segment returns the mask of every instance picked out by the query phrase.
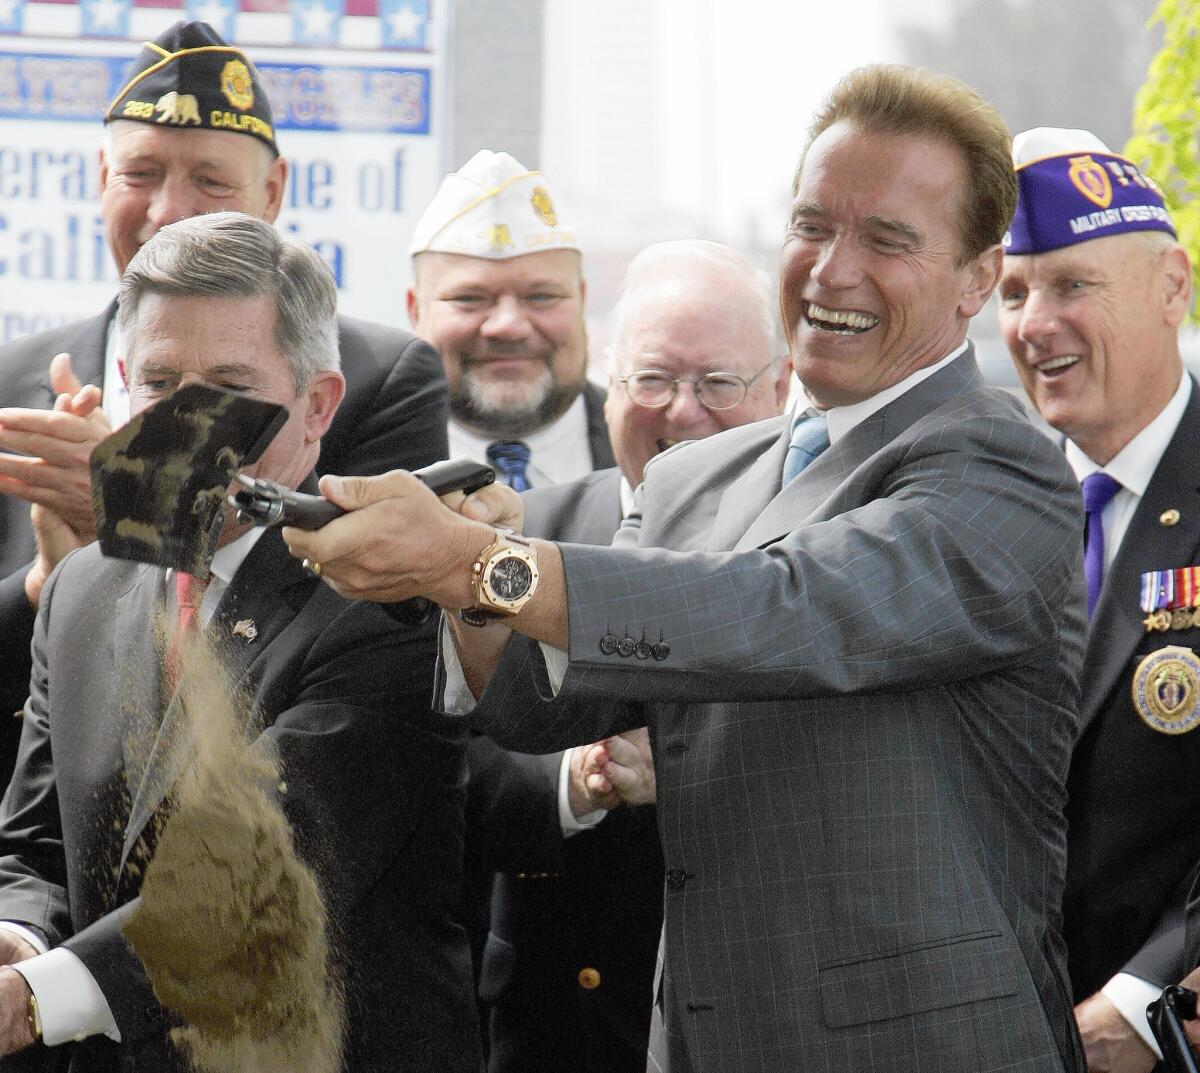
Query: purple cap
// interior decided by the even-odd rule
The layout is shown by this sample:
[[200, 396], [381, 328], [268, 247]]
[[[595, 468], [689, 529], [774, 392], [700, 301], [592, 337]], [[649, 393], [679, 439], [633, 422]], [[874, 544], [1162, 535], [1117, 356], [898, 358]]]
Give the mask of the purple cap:
[[1044, 127], [1022, 132], [1013, 139], [1013, 153], [1018, 185], [1018, 199], [1014, 218], [1004, 238], [1005, 253], [1015, 255], [1040, 253], [1103, 237], [1139, 231], [1163, 231], [1175, 237], [1176, 233], [1158, 186], [1127, 158], [1113, 153], [1099, 138], [1087, 131]]

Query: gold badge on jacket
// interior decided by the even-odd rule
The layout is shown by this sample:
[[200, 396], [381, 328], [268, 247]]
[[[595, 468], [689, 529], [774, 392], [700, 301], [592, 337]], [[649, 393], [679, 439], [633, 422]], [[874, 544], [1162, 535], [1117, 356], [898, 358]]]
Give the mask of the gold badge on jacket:
[[1200, 724], [1200, 659], [1193, 650], [1179, 646], [1166, 646], [1142, 658], [1133, 676], [1132, 689], [1133, 704], [1141, 719], [1154, 730], [1171, 735], [1187, 733]]

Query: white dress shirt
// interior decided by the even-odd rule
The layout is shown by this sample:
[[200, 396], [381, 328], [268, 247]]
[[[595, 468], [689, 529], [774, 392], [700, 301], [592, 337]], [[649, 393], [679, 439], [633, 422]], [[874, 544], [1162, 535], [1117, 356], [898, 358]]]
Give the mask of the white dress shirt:
[[564, 414], [550, 425], [526, 435], [509, 437], [483, 436], [451, 419], [448, 425], [449, 454], [451, 458], [467, 458], [487, 464], [486, 450], [489, 444], [498, 440], [519, 440], [530, 448], [530, 457], [526, 472], [531, 488], [577, 480], [593, 471], [593, 465], [588, 430], [586, 403], [580, 394]]
[[1160, 413], [1144, 428], [1106, 465], [1102, 466], [1092, 460], [1070, 438], [1065, 441], [1065, 454], [1080, 483], [1091, 474], [1103, 471], [1122, 485], [1101, 514], [1104, 535], [1104, 567], [1106, 572], [1113, 561], [1139, 503], [1181, 421], [1189, 401], [1192, 388], [1191, 378], [1184, 372], [1174, 394]]
[[[30, 942], [40, 952], [37, 956], [11, 966], [25, 978], [37, 1001], [45, 1045], [53, 1046], [101, 1034], [119, 1042], [121, 1038], [109, 1006], [99, 986], [82, 961], [71, 951], [62, 947], [48, 949], [41, 935], [15, 922], [0, 921], [0, 928], [15, 932]], [[238, 569], [265, 529], [253, 528], [216, 552], [211, 566], [212, 576], [199, 608], [200, 623], [205, 626], [209, 623], [221, 598]]]
[[[1080, 482], [1091, 474], [1102, 471], [1117, 480], [1122, 486], [1102, 512], [1101, 518], [1104, 534], [1104, 571], [1111, 567], [1137, 508], [1185, 412], [1192, 390], [1192, 379], [1184, 372], [1176, 391], [1161, 412], [1144, 428], [1105, 466], [1101, 466], [1088, 457], [1075, 443], [1068, 439], [1065, 444], [1066, 457]], [[1102, 992], [1151, 1049], [1161, 1058], [1161, 1052], [1146, 1019], [1146, 1006], [1160, 995], [1161, 988], [1130, 974], [1118, 973], [1103, 986]]]

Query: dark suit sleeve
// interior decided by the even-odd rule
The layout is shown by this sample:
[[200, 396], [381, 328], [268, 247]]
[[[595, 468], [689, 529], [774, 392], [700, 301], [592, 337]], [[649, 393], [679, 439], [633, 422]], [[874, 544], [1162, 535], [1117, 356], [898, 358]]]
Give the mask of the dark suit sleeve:
[[60, 941], [70, 928], [66, 889], [67, 881], [54, 763], [50, 740], [46, 645], [54, 589], [61, 572], [57, 569], [43, 589], [42, 609], [33, 632], [32, 661], [33, 668], [29, 683], [29, 696], [25, 706], [15, 772], [0, 807], [0, 918], [30, 923], [43, 932], [52, 945]]
[[342, 367], [348, 391], [323, 442], [317, 472], [347, 475], [377, 475], [393, 469], [417, 469], [447, 457], [448, 404], [446, 382], [441, 360], [436, 351], [427, 343], [406, 332], [347, 318], [339, 318]]
[[1189, 908], [1189, 900], [1196, 877], [1195, 873], [1185, 878], [1165, 906], [1151, 935], [1137, 952], [1120, 970], [1160, 987], [1179, 982], [1190, 970], [1200, 965], [1200, 952], [1195, 918], [1191, 921], [1192, 933], [1189, 945], [1187, 933], [1189, 912], [1194, 915], [1200, 907], [1193, 903]]
[[[0, 581], [0, 634], [3, 638], [3, 665], [0, 669], [0, 728], [0, 764], [8, 757], [9, 765], [4, 768], [3, 774], [8, 775], [19, 729], [19, 721], [9, 718], [21, 709], [28, 694], [31, 667], [30, 646], [34, 631], [35, 611], [27, 599], [24, 586], [27, 566]], [[11, 723], [12, 734], [6, 733]]]
[[492, 872], [559, 872], [563, 866], [564, 839], [558, 817], [557, 796], [557, 774], [561, 753], [539, 756], [510, 752], [484, 736], [473, 736], [467, 748], [469, 778], [466, 814], [466, 859]]

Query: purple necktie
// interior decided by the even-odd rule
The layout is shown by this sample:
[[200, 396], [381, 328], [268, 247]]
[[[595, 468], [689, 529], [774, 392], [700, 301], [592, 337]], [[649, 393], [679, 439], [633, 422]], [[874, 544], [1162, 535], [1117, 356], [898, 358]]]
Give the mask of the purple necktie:
[[1098, 601], [1103, 580], [1105, 552], [1102, 512], [1123, 485], [1102, 471], [1097, 471], [1081, 481], [1086, 518], [1084, 568], [1087, 590], [1087, 611], [1090, 618]]

